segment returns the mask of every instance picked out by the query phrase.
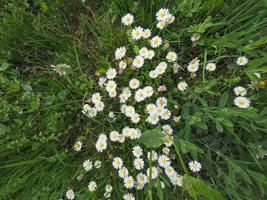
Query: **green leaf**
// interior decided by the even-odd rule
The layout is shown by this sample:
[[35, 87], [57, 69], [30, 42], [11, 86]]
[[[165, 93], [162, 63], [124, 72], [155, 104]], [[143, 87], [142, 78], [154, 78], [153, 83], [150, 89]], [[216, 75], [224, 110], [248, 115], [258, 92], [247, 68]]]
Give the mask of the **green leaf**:
[[194, 191], [199, 195], [203, 197], [207, 200], [224, 200], [225, 198], [221, 195], [219, 191], [213, 188], [202, 180], [198, 178], [196, 178], [189, 176], [184, 176], [184, 182], [183, 187], [187, 190], [189, 194], [192, 194]]
[[159, 147], [163, 144], [163, 140], [162, 140], [164, 136], [164, 135], [161, 130], [161, 127], [159, 127], [149, 130], [146, 131], [142, 133], [141, 137], [139, 139], [140, 142], [144, 144], [148, 147]]
[[219, 100], [219, 107], [225, 107], [229, 98], [229, 94], [226, 92], [222, 94]]
[[190, 142], [185, 140], [179, 139], [176, 137], [175, 137], [174, 141], [181, 149], [182, 153], [186, 153], [190, 152], [195, 159], [197, 157], [197, 153], [201, 153], [202, 154], [204, 153], [203, 150], [194, 144]]
[[4, 124], [0, 123], [0, 135], [4, 135], [7, 131], [8, 129]]
[[216, 120], [216, 128], [218, 132], [222, 133], [223, 131], [223, 127], [218, 120], [217, 122]]

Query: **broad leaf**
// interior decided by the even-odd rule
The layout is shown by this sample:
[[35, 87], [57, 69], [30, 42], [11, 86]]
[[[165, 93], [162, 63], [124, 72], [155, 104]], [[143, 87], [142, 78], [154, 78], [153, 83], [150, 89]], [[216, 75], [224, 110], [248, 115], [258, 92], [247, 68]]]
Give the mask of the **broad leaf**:
[[155, 128], [150, 130], [148, 130], [142, 133], [141, 137], [139, 139], [140, 142], [144, 144], [148, 147], [159, 147], [163, 144], [163, 140], [162, 140], [164, 136], [164, 134], [162, 132], [160, 127]]

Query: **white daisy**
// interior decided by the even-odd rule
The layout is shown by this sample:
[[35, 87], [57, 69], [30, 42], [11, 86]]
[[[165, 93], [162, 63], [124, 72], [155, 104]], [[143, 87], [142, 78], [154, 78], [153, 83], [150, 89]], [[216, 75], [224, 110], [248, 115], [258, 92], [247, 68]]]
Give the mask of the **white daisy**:
[[134, 187], [135, 182], [132, 176], [128, 176], [124, 178], [124, 184], [125, 188], [130, 189]]
[[112, 164], [115, 169], [119, 169], [123, 166], [123, 162], [121, 158], [119, 157], [115, 157], [113, 160]]
[[183, 177], [180, 175], [176, 174], [174, 175], [170, 177], [169, 177], [171, 181], [171, 182], [173, 185], [182, 187], [182, 185]]
[[138, 40], [142, 37], [143, 33], [143, 28], [139, 27], [135, 27], [132, 31], [131, 36], [132, 34], [132, 38], [135, 40]]
[[164, 97], [159, 97], [158, 99], [157, 97], [156, 104], [157, 106], [162, 107], [166, 107], [168, 102], [166, 98]]
[[158, 159], [158, 155], [153, 149], [151, 155], [149, 151], [147, 154], [147, 159], [152, 161], [156, 161]]
[[164, 74], [167, 68], [167, 63], [166, 62], [163, 62], [159, 63], [159, 64], [155, 69], [155, 71], [158, 72], [156, 73], [161, 75]]
[[210, 71], [214, 71], [216, 69], [216, 65], [213, 63], [208, 63], [205, 68], [206, 70]]
[[127, 63], [123, 61], [120, 61], [119, 66], [119, 68], [124, 70], [125, 68], [126, 70], [127, 64]]
[[132, 117], [135, 113], [135, 108], [132, 106], [126, 106], [125, 109], [125, 115], [128, 117]]
[[144, 160], [141, 158], [136, 158], [134, 161], [134, 167], [138, 170], [139, 170], [143, 169], [144, 165]]
[[131, 115], [131, 119], [132, 123], [136, 124], [139, 123], [140, 119], [140, 115], [136, 113], [132, 116]]
[[129, 173], [127, 168], [125, 167], [121, 167], [118, 172], [119, 177], [120, 177], [124, 179], [126, 177], [128, 177]]
[[163, 141], [165, 146], [169, 147], [173, 145], [173, 136], [172, 136], [167, 135], [163, 137]]
[[147, 111], [149, 115], [156, 115], [157, 111], [157, 106], [154, 104], [148, 104], [146, 107], [146, 111]]
[[166, 21], [169, 16], [170, 13], [169, 10], [170, 9], [162, 8], [156, 13], [156, 17], [158, 21]]
[[126, 193], [128, 194], [124, 194], [123, 197], [124, 200], [135, 200], [135, 198], [132, 193]]
[[238, 65], [243, 66], [247, 64], [248, 63], [248, 59], [244, 56], [240, 56], [242, 57], [238, 57], [236, 62], [237, 64]]
[[173, 133], [173, 130], [170, 125], [167, 124], [162, 126], [163, 133], [170, 135], [174, 134]]
[[149, 29], [145, 29], [144, 31], [143, 29], [142, 36], [145, 40], [146, 39], [150, 37], [151, 35], [151, 30]]
[[100, 160], [96, 160], [94, 163], [95, 168], [97, 168], [97, 169], [101, 167], [101, 163], [102, 164]]
[[99, 113], [99, 111], [103, 111], [105, 106], [104, 107], [104, 103], [101, 101], [100, 101], [95, 104], [95, 108]]
[[92, 102], [95, 104], [101, 101], [101, 97], [102, 98], [99, 92], [95, 93], [94, 93], [91, 98]]
[[97, 186], [97, 185], [95, 181], [91, 181], [88, 185], [88, 188], [90, 192], [92, 192], [96, 190]]
[[106, 73], [106, 77], [109, 79], [114, 79], [116, 77], [117, 73], [116, 69], [112, 68], [110, 68]]
[[165, 174], [169, 177], [173, 176], [175, 173], [174, 169], [172, 169], [174, 168], [170, 166], [166, 166], [164, 170], [165, 170]]
[[117, 93], [116, 90], [110, 90], [109, 93], [109, 97], [113, 98], [116, 97]]
[[197, 161], [190, 161], [188, 165], [189, 165], [190, 170], [193, 172], [199, 172], [201, 169], [202, 168], [201, 163], [200, 163]]
[[122, 59], [126, 54], [126, 48], [124, 47], [119, 47], [121, 48], [117, 48], [115, 52], [115, 59], [118, 60]]
[[82, 113], [89, 117], [93, 117], [92, 118], [96, 116], [97, 114], [97, 110], [89, 105], [87, 104], [86, 104], [83, 106]]
[[138, 183], [139, 183], [143, 185], [146, 185], [144, 184], [148, 183], [148, 178], [145, 174], [141, 173], [139, 173], [136, 178]]
[[148, 124], [156, 125], [159, 121], [159, 116], [157, 115], [151, 115], [147, 117], [146, 122], [150, 123]]
[[111, 131], [110, 134], [110, 140], [114, 142], [118, 141], [119, 139], [119, 133], [116, 131]]
[[152, 60], [155, 55], [155, 52], [153, 50], [149, 50], [147, 55], [147, 59]]
[[132, 152], [135, 157], [138, 158], [143, 155], [143, 151], [141, 147], [138, 145], [134, 147], [133, 148]]
[[151, 172], [151, 177], [152, 179], [156, 179], [158, 176], [158, 169], [155, 167], [150, 168], [152, 169], [148, 168], [146, 172], [148, 177], [150, 177], [150, 170]]
[[153, 70], [149, 72], [149, 77], [153, 79], [157, 78], [159, 74], [158, 74], [156, 70]]
[[159, 36], [155, 36], [151, 39], [150, 44], [152, 48], [154, 48], [158, 47], [162, 44], [162, 40]]
[[170, 62], [175, 62], [177, 59], [177, 54], [174, 52], [168, 52], [167, 57], [166, 55], [166, 59]]
[[109, 80], [106, 84], [106, 90], [107, 92], [114, 91], [116, 89], [117, 85], [115, 81], [111, 80]]
[[159, 166], [164, 167], [162, 168], [167, 168], [165, 167], [170, 166], [171, 162], [170, 164], [170, 159], [165, 155], [160, 155], [158, 159]]
[[162, 150], [162, 152], [166, 155], [168, 155], [170, 153], [170, 149], [168, 147], [164, 147]]
[[166, 26], [166, 22], [164, 21], [159, 21], [156, 26], [158, 28], [161, 30]]
[[103, 149], [104, 151], [107, 147], [107, 142], [104, 140], [98, 140], [96, 144], [96, 150], [99, 152], [103, 152]]
[[147, 48], [145, 47], [141, 48], [139, 51], [139, 55], [145, 58], [145, 60], [148, 56], [148, 52], [149, 52]]
[[243, 87], [242, 86], [238, 86], [234, 88], [234, 92], [236, 96], [245, 96], [247, 94], [247, 90]]
[[236, 97], [234, 100], [234, 104], [238, 107], [244, 109], [249, 107], [250, 105], [250, 100], [248, 98], [244, 97]]
[[188, 85], [186, 82], [182, 81], [183, 82], [179, 82], [177, 86], [177, 88], [181, 91], [185, 91], [187, 89]]
[[152, 87], [151, 86], [147, 86], [143, 88], [143, 92], [144, 92], [146, 98], [151, 97], [153, 95], [154, 91]]
[[134, 16], [128, 13], [129, 14], [124, 15], [121, 20], [122, 24], [128, 26], [132, 24], [134, 19]]
[[132, 89], [137, 89], [140, 85], [140, 81], [139, 80], [134, 78], [135, 79], [131, 79], [129, 82], [129, 87]]
[[74, 145], [74, 147], [73, 145], [74, 150], [78, 152], [79, 151], [81, 151], [82, 146], [82, 142], [81, 141], [77, 141]]
[[105, 85], [106, 79], [105, 77], [100, 77], [98, 81], [98, 83], [99, 87], [103, 87]]
[[91, 160], [89, 158], [88, 160], [86, 160], [83, 162], [83, 166], [85, 170], [85, 171], [89, 171], [93, 168], [93, 164]]
[[69, 200], [73, 200], [75, 198], [75, 194], [73, 190], [71, 189], [70, 189], [66, 191], [66, 198]]
[[144, 58], [141, 56], [136, 56], [132, 63], [133, 66], [137, 68], [141, 68], [144, 64]]
[[199, 68], [199, 63], [200, 61], [196, 58], [194, 59], [188, 64], [187, 69], [188, 71], [193, 73], [197, 71]]
[[146, 94], [145, 94], [143, 89], [138, 89], [135, 93], [135, 97], [134, 97], [136, 102], [140, 102], [144, 100], [146, 98]]
[[105, 191], [109, 193], [111, 193], [113, 191], [113, 187], [109, 184], [108, 183], [105, 187]]

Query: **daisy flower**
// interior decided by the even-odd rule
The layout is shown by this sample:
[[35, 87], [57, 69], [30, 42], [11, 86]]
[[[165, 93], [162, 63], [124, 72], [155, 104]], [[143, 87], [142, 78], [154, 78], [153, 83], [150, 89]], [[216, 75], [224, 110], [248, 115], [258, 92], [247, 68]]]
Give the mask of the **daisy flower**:
[[148, 104], [146, 107], [146, 111], [147, 111], [149, 115], [156, 115], [157, 110], [157, 106], [154, 104]]
[[193, 172], [199, 172], [201, 169], [202, 168], [201, 163], [200, 163], [197, 161], [190, 161], [188, 165], [189, 165], [190, 170]]
[[140, 115], [136, 113], [132, 116], [131, 115], [131, 119], [132, 123], [136, 124], [139, 123], [140, 119]]
[[155, 52], [153, 50], [149, 50], [147, 55], [147, 59], [152, 60], [155, 55]]
[[156, 13], [156, 17], [158, 21], [166, 21], [169, 16], [170, 13], [169, 10], [170, 9], [162, 8]]
[[104, 107], [104, 103], [100, 101], [95, 104], [95, 108], [99, 113], [99, 111], [103, 111], [105, 106]]
[[150, 169], [149, 167], [147, 170], [147, 177], [150, 177], [150, 171], [151, 171], [151, 177], [152, 179], [156, 179], [158, 176], [158, 169], [156, 167], [152, 167], [151, 170]]
[[159, 121], [159, 116], [157, 115], [151, 115], [147, 117], [146, 122], [150, 123], [148, 124], [156, 125]]
[[250, 100], [248, 98], [244, 97], [236, 97], [234, 100], [234, 104], [238, 107], [244, 109], [249, 107], [250, 105]]
[[123, 178], [128, 177], [129, 173], [127, 168], [125, 167], [121, 167], [118, 172], [119, 177], [125, 179]]
[[167, 63], [166, 62], [162, 62], [160, 63], [159, 63], [155, 70], [157, 73], [157, 74], [161, 74], [160, 75], [164, 74], [167, 68]]
[[185, 91], [187, 89], [188, 85], [186, 82], [182, 81], [183, 82], [179, 82], [177, 86], [177, 88], [181, 91]]
[[115, 52], [115, 59], [118, 60], [122, 59], [126, 54], [126, 48], [124, 47], [119, 47], [121, 48], [117, 48]]
[[132, 63], [133, 66], [137, 68], [141, 68], [144, 64], [144, 58], [143, 57], [138, 55], [139, 56], [136, 56]]
[[88, 188], [90, 192], [92, 192], [96, 190], [97, 186], [97, 185], [95, 181], [91, 181], [88, 185]]
[[151, 97], [153, 95], [154, 91], [152, 87], [151, 86], [147, 86], [143, 88], [143, 92], [144, 92], [146, 98]]
[[124, 178], [124, 184], [125, 188], [130, 189], [134, 187], [134, 184], [135, 182], [132, 176], [128, 176]]
[[110, 68], [106, 73], [106, 77], [109, 79], [114, 79], [116, 77], [117, 73], [116, 69], [112, 68]]
[[116, 89], [117, 85], [115, 81], [111, 80], [107, 82], [106, 85], [106, 90], [107, 92], [114, 91]]
[[113, 187], [109, 184], [108, 183], [105, 187], [105, 191], [109, 193], [111, 193], [113, 191]]
[[71, 189], [70, 189], [66, 191], [66, 198], [69, 200], [73, 200], [75, 198], [75, 194], [73, 190]]
[[156, 70], [153, 70], [149, 72], [149, 77], [153, 79], [157, 78], [159, 74], [158, 74]]
[[121, 20], [122, 24], [128, 26], [132, 24], [134, 19], [134, 16], [128, 13], [129, 14], [124, 15]]
[[136, 102], [140, 102], [144, 100], [146, 97], [146, 96], [143, 89], [138, 89], [135, 93], [135, 97], [134, 97]]
[[91, 160], [89, 158], [88, 160], [86, 160], [83, 162], [83, 166], [85, 170], [85, 171], [89, 171], [93, 168], [93, 164]]
[[129, 87], [132, 89], [137, 89], [140, 85], [140, 81], [139, 80], [134, 78], [135, 79], [131, 79], [129, 82]]
[[145, 40], [146, 39], [150, 37], [151, 35], [151, 30], [149, 29], [145, 29], [144, 31], [143, 29], [142, 36]]
[[194, 59], [188, 64], [187, 69], [189, 72], [193, 72], [194, 74], [194, 72], [198, 71], [199, 67], [199, 63], [200, 61], [196, 58]]
[[208, 63], [205, 68], [206, 70], [210, 71], [214, 71], [216, 69], [216, 65], [213, 63]]
[[145, 60], [148, 56], [148, 52], [149, 52], [147, 48], [145, 47], [141, 48], [139, 51], [139, 55], [145, 58]]
[[182, 185], [183, 177], [180, 175], [176, 174], [174, 175], [170, 177], [169, 177], [171, 182], [173, 185], [182, 187]]
[[133, 36], [131, 37], [135, 40], [137, 40], [141, 39], [141, 38], [143, 34], [143, 28], [139, 27], [135, 27], [132, 31], [131, 35]]
[[98, 83], [99, 87], [103, 87], [105, 85], [106, 79], [105, 77], [100, 77], [98, 81]]
[[158, 158], [158, 154], [153, 150], [151, 154], [150, 153], [149, 151], [147, 154], [147, 159], [152, 161], [156, 161]]
[[236, 96], [245, 96], [247, 94], [247, 90], [243, 87], [242, 86], [238, 86], [234, 88], [234, 92]]
[[174, 168], [170, 166], [166, 166], [164, 170], [166, 175], [169, 177], [173, 176], [175, 173], [174, 169], [172, 169]]
[[124, 200], [135, 200], [135, 198], [132, 193], [126, 193], [128, 194], [124, 194], [123, 197]]
[[152, 48], [156, 48], [160, 46], [162, 44], [162, 40], [161, 37], [157, 36], [155, 36], [151, 39], [150, 44]]
[[164, 97], [159, 97], [158, 99], [157, 97], [156, 104], [157, 106], [162, 107], [166, 107], [168, 102], [166, 98]]
[[167, 57], [166, 55], [166, 59], [170, 62], [175, 62], [177, 59], [177, 54], [174, 52], [168, 52]]
[[132, 152], [135, 157], [138, 158], [143, 155], [143, 151], [141, 147], [138, 145], [134, 147], [133, 148]]
[[126, 70], [127, 64], [127, 63], [123, 61], [120, 61], [119, 66], [119, 68], [124, 70], [125, 68]]
[[119, 157], [115, 157], [113, 160], [112, 164], [115, 169], [119, 169], [123, 166], [123, 162], [121, 158]]
[[114, 142], [118, 141], [119, 139], [119, 133], [116, 131], [111, 131], [110, 134], [110, 140]]
[[170, 166], [171, 162], [170, 164], [170, 159], [165, 155], [160, 155], [158, 159], [159, 166], [164, 167], [162, 168], [167, 168], [165, 167]]
[[101, 167], [101, 163], [102, 164], [100, 160], [96, 160], [94, 163], [95, 168], [97, 168], [97, 169]]
[[74, 145], [74, 147], [73, 145], [74, 150], [78, 152], [79, 151], [81, 151], [82, 146], [82, 142], [81, 141], [77, 141]]
[[138, 170], [140, 170], [144, 168], [144, 160], [141, 158], [136, 158], [134, 161], [134, 167]]
[[168, 155], [170, 153], [170, 149], [168, 147], [164, 147], [162, 150], [162, 152], [166, 155]]
[[95, 104], [101, 101], [101, 97], [102, 98], [99, 92], [95, 93], [94, 93], [91, 98], [92, 102]]
[[236, 61], [237, 65], [242, 66], [246, 65], [248, 63], [248, 59], [244, 56], [240, 56], [242, 57], [238, 57]]
[[157, 29], [158, 27], [161, 31], [166, 25], [166, 22], [164, 21], [159, 21], [156, 26], [157, 26]]
[[163, 137], [163, 141], [165, 146], [168, 147], [172, 146], [173, 144], [173, 136], [171, 136], [167, 135]]
[[145, 174], [141, 173], [139, 173], [136, 178], [138, 183], [139, 183], [143, 185], [146, 185], [144, 184], [148, 183], [148, 178]]
[[163, 125], [162, 128], [162, 129], [165, 134], [172, 135], [173, 134], [173, 130], [170, 125], [166, 124], [167, 125]]

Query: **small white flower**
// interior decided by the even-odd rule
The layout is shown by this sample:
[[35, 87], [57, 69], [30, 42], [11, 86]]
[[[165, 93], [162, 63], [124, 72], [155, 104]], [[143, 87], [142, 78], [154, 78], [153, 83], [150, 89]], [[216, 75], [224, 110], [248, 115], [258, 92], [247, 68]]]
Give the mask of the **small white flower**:
[[155, 55], [155, 52], [153, 50], [149, 50], [147, 55], [147, 59], [152, 60]]
[[163, 133], [170, 135], [174, 134], [173, 133], [173, 130], [170, 125], [167, 124], [162, 126]]
[[106, 140], [98, 139], [96, 143], [96, 150], [99, 152], [103, 152], [103, 149], [104, 151], [107, 147], [107, 143]]
[[148, 54], [149, 50], [145, 47], [141, 48], [139, 51], [139, 55], [146, 59], [148, 56]]
[[128, 194], [124, 194], [123, 197], [124, 200], [135, 200], [135, 198], [132, 193], [126, 193]]
[[116, 77], [117, 73], [116, 69], [112, 68], [110, 68], [106, 73], [106, 77], [109, 79], [114, 79]]
[[132, 117], [135, 113], [135, 108], [132, 106], [126, 106], [125, 109], [125, 115], [128, 117]]
[[151, 155], [149, 151], [147, 154], [147, 159], [152, 161], [156, 161], [158, 158], [158, 157], [157, 153], [153, 150]]
[[148, 104], [146, 107], [146, 111], [147, 111], [149, 115], [156, 115], [157, 111], [157, 106], [154, 104]]
[[99, 87], [103, 87], [105, 85], [106, 79], [105, 77], [100, 77], [98, 83]]
[[213, 63], [208, 63], [205, 68], [206, 68], [206, 70], [210, 71], [214, 71], [216, 69], [216, 65]]
[[174, 52], [168, 52], [167, 57], [166, 55], [166, 59], [170, 62], [175, 62], [177, 59], [177, 54]]
[[172, 169], [174, 168], [170, 166], [166, 166], [165, 169], [165, 174], [169, 177], [173, 176], [175, 173], [174, 169]]
[[162, 44], [162, 40], [161, 37], [157, 36], [155, 36], [151, 39], [150, 44], [152, 48], [156, 48], [160, 46]]
[[167, 24], [170, 24], [174, 22], [175, 18], [173, 15], [169, 14], [167, 18], [167, 22], [166, 20]]
[[127, 168], [125, 167], [123, 167], [119, 169], [118, 173], [119, 177], [123, 178], [124, 179], [126, 177], [128, 177], [129, 173]]
[[194, 73], [194, 72], [198, 71], [199, 67], [199, 63], [200, 61], [196, 58], [194, 59], [189, 63], [187, 67], [188, 71]]
[[167, 168], [165, 167], [170, 166], [171, 162], [170, 164], [170, 159], [165, 155], [160, 155], [158, 159], [159, 166], [164, 167], [162, 168]]
[[83, 106], [82, 113], [89, 117], [93, 117], [92, 118], [96, 116], [97, 114], [97, 110], [89, 105], [87, 104], [86, 104]]
[[125, 177], [124, 180], [124, 184], [125, 188], [130, 189], [134, 187], [134, 184], [135, 182], [132, 176], [127, 176], [129, 177]]
[[155, 69], [155, 71], [158, 72], [156, 73], [161, 75], [164, 74], [167, 68], [167, 63], [166, 62], [163, 62], [159, 63], [159, 64]]
[[151, 177], [152, 179], [156, 179], [158, 176], [158, 169], [155, 167], [150, 168], [152, 169], [148, 168], [147, 171], [147, 176], [150, 177], [150, 170], [151, 172]]
[[194, 42], [198, 41], [200, 38], [200, 34], [196, 33], [191, 36], [191, 41]]
[[101, 101], [101, 97], [102, 98], [99, 92], [93, 94], [91, 99], [94, 104], [95, 104]]
[[114, 142], [118, 141], [119, 139], [119, 133], [116, 131], [111, 131], [110, 134], [110, 140]]
[[243, 87], [242, 86], [238, 86], [234, 88], [234, 92], [236, 96], [245, 96], [247, 94], [247, 90]]
[[127, 87], [125, 88], [123, 88], [122, 92], [127, 98], [131, 97], [131, 92], [129, 88]]
[[143, 28], [139, 27], [135, 27], [132, 31], [131, 35], [133, 36], [131, 37], [135, 40], [137, 40], [141, 39], [141, 38], [143, 34]]
[[106, 84], [106, 90], [107, 92], [114, 91], [116, 89], [117, 85], [115, 81], [111, 80], [109, 80]]
[[101, 167], [101, 163], [102, 164], [100, 160], [96, 160], [94, 163], [95, 168], [97, 168], [97, 169]]
[[160, 114], [161, 119], [166, 120], [168, 120], [171, 116], [171, 112], [167, 109], [163, 109], [163, 111], [161, 115]]
[[122, 59], [126, 54], [126, 48], [124, 47], [119, 47], [121, 48], [117, 48], [115, 52], [115, 59], [118, 60]]
[[149, 38], [151, 35], [151, 30], [149, 29], [145, 29], [142, 33], [142, 37], [145, 39]]
[[201, 163], [200, 163], [197, 161], [190, 161], [189, 163], [189, 167], [192, 172], [199, 172], [201, 169], [202, 168]]
[[146, 98], [146, 94], [145, 94], [143, 89], [138, 89], [135, 93], [135, 97], [134, 97], [136, 102], [140, 102], [144, 100]]
[[181, 119], [181, 116], [174, 116], [173, 118], [174, 122], [179, 123]]
[[104, 107], [104, 103], [100, 101], [95, 104], [95, 108], [99, 113], [99, 111], [103, 111], [105, 106]]
[[166, 98], [164, 97], [159, 97], [158, 99], [157, 97], [156, 104], [157, 106], [162, 107], [166, 107], [168, 102]]
[[88, 188], [90, 192], [92, 192], [96, 190], [97, 186], [97, 185], [95, 181], [91, 181], [88, 185]]
[[157, 115], [151, 115], [147, 117], [146, 122], [150, 123], [148, 124], [156, 125], [159, 121], [159, 116]]
[[183, 177], [180, 175], [176, 174], [174, 175], [170, 177], [169, 177], [171, 181], [172, 184], [176, 186], [176, 185], [182, 187], [182, 185]]
[[105, 187], [105, 191], [109, 193], [111, 193], [113, 189], [113, 187], [109, 184], [108, 183]]
[[236, 97], [234, 100], [234, 104], [238, 107], [244, 109], [249, 107], [250, 105], [250, 100], [248, 98], [244, 97]]
[[71, 189], [70, 189], [66, 191], [66, 198], [69, 200], [73, 200], [75, 198], [75, 194], [73, 190]]
[[111, 193], [107, 192], [105, 192], [104, 195], [105, 198], [108, 199], [111, 197]]
[[113, 112], [109, 112], [108, 116], [109, 114], [109, 118], [114, 119], [115, 118], [115, 114]]
[[156, 70], [153, 70], [149, 72], [149, 77], [153, 79], [157, 78], [159, 74], [158, 74]]
[[137, 129], [130, 129], [129, 134], [129, 138], [133, 140], [136, 139], [140, 138], [141, 134], [141, 131]]
[[163, 137], [163, 141], [165, 145], [165, 146], [169, 147], [173, 145], [173, 136], [166, 135]]
[[116, 97], [117, 93], [116, 90], [110, 90], [109, 93], [109, 97], [113, 98]]
[[123, 165], [123, 162], [121, 158], [120, 157], [116, 157], [114, 158], [112, 163], [114, 168], [116, 169], [120, 169]]
[[93, 168], [93, 164], [91, 160], [87, 159], [89, 160], [85, 160], [83, 163], [83, 166], [85, 170], [85, 171], [89, 171]]
[[139, 173], [136, 178], [138, 183], [139, 183], [143, 185], [146, 185], [144, 184], [148, 183], [148, 178], [145, 174], [141, 173]]
[[134, 161], [134, 167], [138, 170], [139, 170], [143, 169], [144, 165], [144, 160], [141, 158], [136, 158]]
[[136, 113], [131, 117], [131, 119], [132, 123], [136, 124], [139, 123], [140, 119], [140, 115]]
[[144, 64], [144, 58], [143, 57], [138, 55], [139, 56], [136, 56], [132, 63], [133, 66], [137, 68], [141, 68]]
[[242, 57], [238, 57], [236, 63], [238, 64], [236, 65], [242, 66], [246, 65], [248, 63], [248, 59], [244, 56], [240, 56]]
[[138, 158], [143, 155], [143, 151], [141, 147], [138, 145], [134, 147], [133, 148], [132, 152], [135, 157]]
[[135, 79], [131, 79], [129, 82], [129, 87], [132, 89], [137, 89], [140, 85], [140, 81], [139, 80], [134, 78]]
[[185, 91], [187, 89], [188, 85], [186, 82], [182, 81], [183, 82], [179, 82], [177, 86], [177, 88], [181, 91]]
[[74, 145], [74, 147], [73, 145], [74, 150], [78, 152], [79, 151], [81, 151], [82, 146], [82, 142], [81, 141], [77, 141]]
[[143, 92], [144, 92], [146, 98], [151, 97], [153, 95], [154, 91], [152, 87], [151, 86], [147, 86], [143, 88]]
[[156, 26], [157, 26], [157, 29], [158, 27], [161, 31], [166, 25], [166, 22], [164, 21], [159, 21]]
[[134, 16], [128, 13], [129, 14], [124, 15], [121, 20], [122, 24], [128, 26], [132, 24], [134, 19]]
[[169, 9], [163, 8], [162, 8], [156, 13], [156, 17], [158, 21], [167, 21], [167, 17], [168, 18], [170, 14]]
[[164, 147], [162, 150], [162, 152], [166, 155], [168, 155], [170, 153], [170, 149], [168, 147]]
[[123, 61], [120, 61], [119, 66], [119, 68], [124, 70], [125, 68], [126, 70], [127, 64], [127, 63]]

